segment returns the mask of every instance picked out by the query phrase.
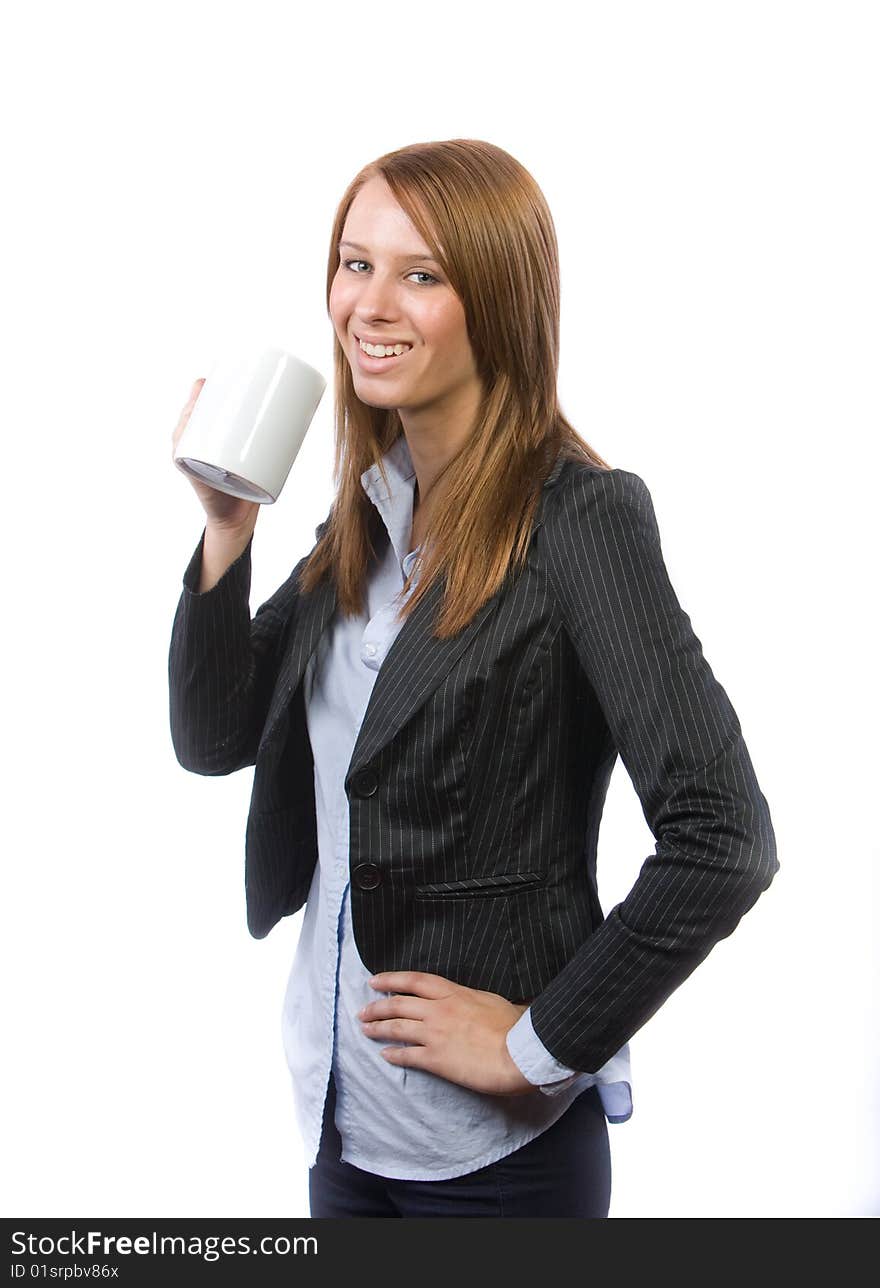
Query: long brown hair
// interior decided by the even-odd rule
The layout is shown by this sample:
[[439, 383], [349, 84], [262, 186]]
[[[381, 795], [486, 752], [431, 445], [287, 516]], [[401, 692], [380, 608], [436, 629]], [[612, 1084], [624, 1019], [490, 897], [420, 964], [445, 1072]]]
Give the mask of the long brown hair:
[[[561, 412], [557, 396], [560, 295], [558, 250], [553, 220], [541, 190], [531, 174], [505, 150], [481, 140], [455, 139], [410, 145], [384, 155], [364, 167], [348, 185], [337, 210], [331, 235], [327, 274], [327, 308], [338, 265], [338, 245], [349, 208], [363, 183], [381, 176], [442, 267], [462, 303], [483, 394], [474, 427], [463, 448], [445, 466], [446, 483], [425, 533], [417, 585], [400, 612], [407, 617], [438, 576], [447, 579], [434, 634], [439, 639], [456, 635], [499, 588], [508, 572], [517, 572], [525, 562], [532, 523], [543, 483], [559, 455], [607, 469], [611, 468], [578, 434]], [[365, 581], [382, 521], [359, 481], [362, 473], [377, 462], [404, 430], [397, 410], [367, 406], [357, 397], [346, 352], [334, 337], [335, 480], [337, 487], [328, 525], [300, 573], [300, 588], [310, 593], [328, 573], [335, 578], [339, 608], [347, 615], [366, 610]]]

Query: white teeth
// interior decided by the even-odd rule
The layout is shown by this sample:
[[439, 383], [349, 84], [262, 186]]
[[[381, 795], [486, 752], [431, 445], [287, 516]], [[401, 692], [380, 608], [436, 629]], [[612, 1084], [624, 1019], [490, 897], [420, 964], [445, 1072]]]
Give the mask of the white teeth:
[[377, 345], [373, 345], [363, 341], [359, 341], [360, 348], [370, 356], [379, 357], [383, 357], [392, 355], [399, 355], [409, 350], [412, 346], [408, 344], [397, 343], [393, 346]]

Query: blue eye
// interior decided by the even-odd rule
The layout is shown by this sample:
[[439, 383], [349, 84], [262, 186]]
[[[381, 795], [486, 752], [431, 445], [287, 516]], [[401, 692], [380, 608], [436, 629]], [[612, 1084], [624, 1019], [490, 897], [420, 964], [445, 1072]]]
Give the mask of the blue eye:
[[[432, 283], [439, 284], [438, 279], [426, 271], [420, 270], [414, 270], [412, 275], [417, 275], [430, 280], [420, 284], [425, 285]], [[355, 270], [351, 268], [351, 265], [358, 264], [366, 264], [368, 261], [353, 259], [342, 260], [343, 266], [354, 272]]]

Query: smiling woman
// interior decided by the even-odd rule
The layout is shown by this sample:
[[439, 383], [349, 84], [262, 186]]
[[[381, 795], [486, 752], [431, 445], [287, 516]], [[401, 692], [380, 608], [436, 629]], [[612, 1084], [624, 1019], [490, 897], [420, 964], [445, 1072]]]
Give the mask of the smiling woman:
[[[335, 335], [336, 498], [311, 550], [251, 620], [248, 602], [253, 515], [209, 523], [185, 573], [169, 655], [172, 735], [180, 763], [197, 773], [223, 774], [255, 765], [246, 839], [247, 925], [257, 939], [306, 906], [284, 1004], [282, 1033], [307, 1155], [312, 1216], [607, 1216], [611, 1197], [608, 1124], [632, 1115], [629, 1040], [752, 906], [778, 869], [773, 828], [731, 701], [711, 670], [667, 574], [650, 492], [638, 474], [608, 466], [563, 417], [556, 394], [560, 295], [554, 223], [535, 179], [505, 151], [475, 139], [403, 147], [369, 164], [348, 186], [333, 221], [326, 300]], [[605, 917], [597, 893], [597, 839], [606, 790], [618, 754], [629, 772], [657, 844], [626, 899]], [[215, 560], [207, 583], [201, 581], [205, 551]]]

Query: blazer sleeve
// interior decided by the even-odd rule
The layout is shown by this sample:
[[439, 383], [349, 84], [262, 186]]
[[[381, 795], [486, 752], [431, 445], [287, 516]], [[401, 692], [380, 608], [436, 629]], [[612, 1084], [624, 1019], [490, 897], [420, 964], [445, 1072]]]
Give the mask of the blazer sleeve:
[[[183, 575], [183, 587], [174, 618], [168, 659], [171, 739], [177, 759], [185, 769], [204, 775], [225, 775], [254, 764], [274, 688], [286, 631], [295, 616], [298, 594], [298, 576], [309, 555], [302, 558], [282, 586], [250, 616], [251, 552], [254, 537], [211, 589], [198, 593], [205, 530]], [[316, 539], [326, 526], [327, 520], [316, 529]]]
[[574, 467], [557, 487], [542, 531], [547, 573], [563, 622], [605, 716], [613, 742], [631, 778], [656, 844], [627, 897], [612, 910], [529, 1007], [537, 1036], [562, 1065], [595, 1073], [655, 1012], [723, 937], [729, 936], [778, 871], [774, 828], [731, 702], [712, 671], [666, 572], [651, 495], [641, 477], [628, 471]]

